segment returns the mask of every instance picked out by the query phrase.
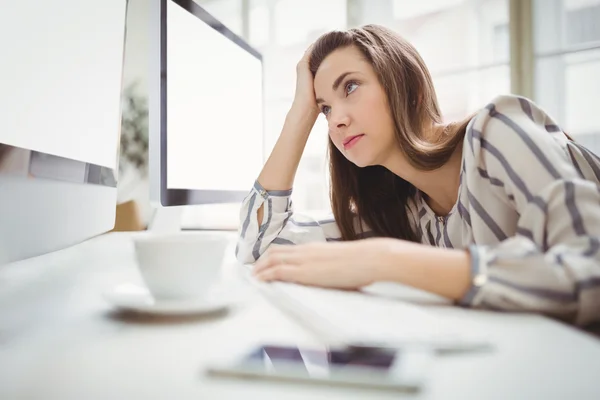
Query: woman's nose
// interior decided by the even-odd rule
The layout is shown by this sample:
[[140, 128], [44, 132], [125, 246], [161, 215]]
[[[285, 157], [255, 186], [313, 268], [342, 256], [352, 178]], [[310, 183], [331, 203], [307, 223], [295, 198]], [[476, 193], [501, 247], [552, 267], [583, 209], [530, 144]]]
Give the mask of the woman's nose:
[[333, 131], [338, 131], [341, 129], [348, 127], [349, 123], [349, 117], [348, 113], [344, 112], [342, 109], [337, 112], [332, 111], [329, 120], [329, 129]]

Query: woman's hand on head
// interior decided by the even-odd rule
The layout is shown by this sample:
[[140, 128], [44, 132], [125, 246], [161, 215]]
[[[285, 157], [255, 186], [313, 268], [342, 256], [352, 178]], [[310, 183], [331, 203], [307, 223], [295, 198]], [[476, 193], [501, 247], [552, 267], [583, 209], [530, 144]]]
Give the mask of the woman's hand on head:
[[302, 58], [297, 65], [297, 75], [296, 90], [292, 108], [300, 109], [298, 110], [302, 112], [314, 114], [316, 118], [319, 112], [314, 89], [314, 79], [311, 72], [310, 73], [309, 64], [310, 56], [312, 52], [313, 44], [311, 44], [305, 52]]
[[356, 289], [370, 284], [378, 280], [381, 269], [385, 267], [386, 255], [390, 246], [390, 239], [375, 238], [355, 241], [328, 243], [314, 243], [299, 245], [293, 245], [271, 246], [255, 265], [254, 274], [260, 281], [286, 281], [306, 285], [344, 289]]

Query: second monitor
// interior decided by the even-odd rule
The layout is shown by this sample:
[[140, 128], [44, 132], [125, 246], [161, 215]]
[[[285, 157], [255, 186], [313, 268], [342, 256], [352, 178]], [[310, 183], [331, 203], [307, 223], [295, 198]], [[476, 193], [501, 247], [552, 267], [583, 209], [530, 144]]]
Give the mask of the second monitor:
[[263, 74], [261, 55], [193, 1], [177, 0], [152, 0], [151, 70], [149, 102], [150, 124], [150, 169], [151, 199], [160, 207], [222, 203], [239, 203], [249, 191], [263, 164]]

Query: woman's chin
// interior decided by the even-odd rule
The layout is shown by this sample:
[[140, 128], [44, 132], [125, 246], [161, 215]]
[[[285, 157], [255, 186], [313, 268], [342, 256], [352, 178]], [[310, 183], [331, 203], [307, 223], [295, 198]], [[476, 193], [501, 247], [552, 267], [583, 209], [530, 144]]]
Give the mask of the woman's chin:
[[358, 167], [361, 168], [367, 167], [373, 165], [374, 165], [370, 160], [364, 157], [351, 157], [353, 158], [348, 158], [349, 160], [350, 161]]
[[376, 165], [374, 158], [370, 153], [363, 150], [366, 150], [361, 148], [362, 152], [355, 152], [351, 151], [347, 152], [343, 152], [346, 159], [356, 165], [357, 167], [362, 168], [374, 165]]

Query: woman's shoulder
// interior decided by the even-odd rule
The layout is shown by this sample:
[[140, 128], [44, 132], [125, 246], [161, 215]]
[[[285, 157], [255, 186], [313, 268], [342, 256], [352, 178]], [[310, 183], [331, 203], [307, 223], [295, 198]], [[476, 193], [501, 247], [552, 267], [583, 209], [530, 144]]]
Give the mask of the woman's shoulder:
[[475, 114], [469, 123], [465, 134], [467, 141], [482, 141], [489, 145], [510, 148], [515, 141], [519, 142], [552, 140], [552, 136], [564, 137], [562, 130], [549, 114], [540, 106], [528, 98], [516, 95], [501, 95], [494, 98], [484, 107]]
[[479, 175], [492, 184], [494, 184], [489, 177], [521, 180], [521, 175], [544, 169], [554, 170], [554, 165], [570, 162], [567, 137], [553, 119], [539, 106], [525, 97], [511, 95], [497, 96], [473, 117], [466, 129], [463, 150], [463, 155], [466, 169], [479, 171]]
[[[521, 126], [515, 126], [520, 123], [530, 129], [533, 127], [540, 128], [547, 132], [562, 131], [558, 125], [554, 120], [542, 107], [526, 97], [515, 95], [499, 95], [494, 98], [484, 107], [479, 110], [474, 116], [471, 122], [472, 128], [482, 132], [486, 130], [504, 126], [513, 130], [517, 129]], [[490, 122], [498, 122], [498, 124], [490, 124]]]

